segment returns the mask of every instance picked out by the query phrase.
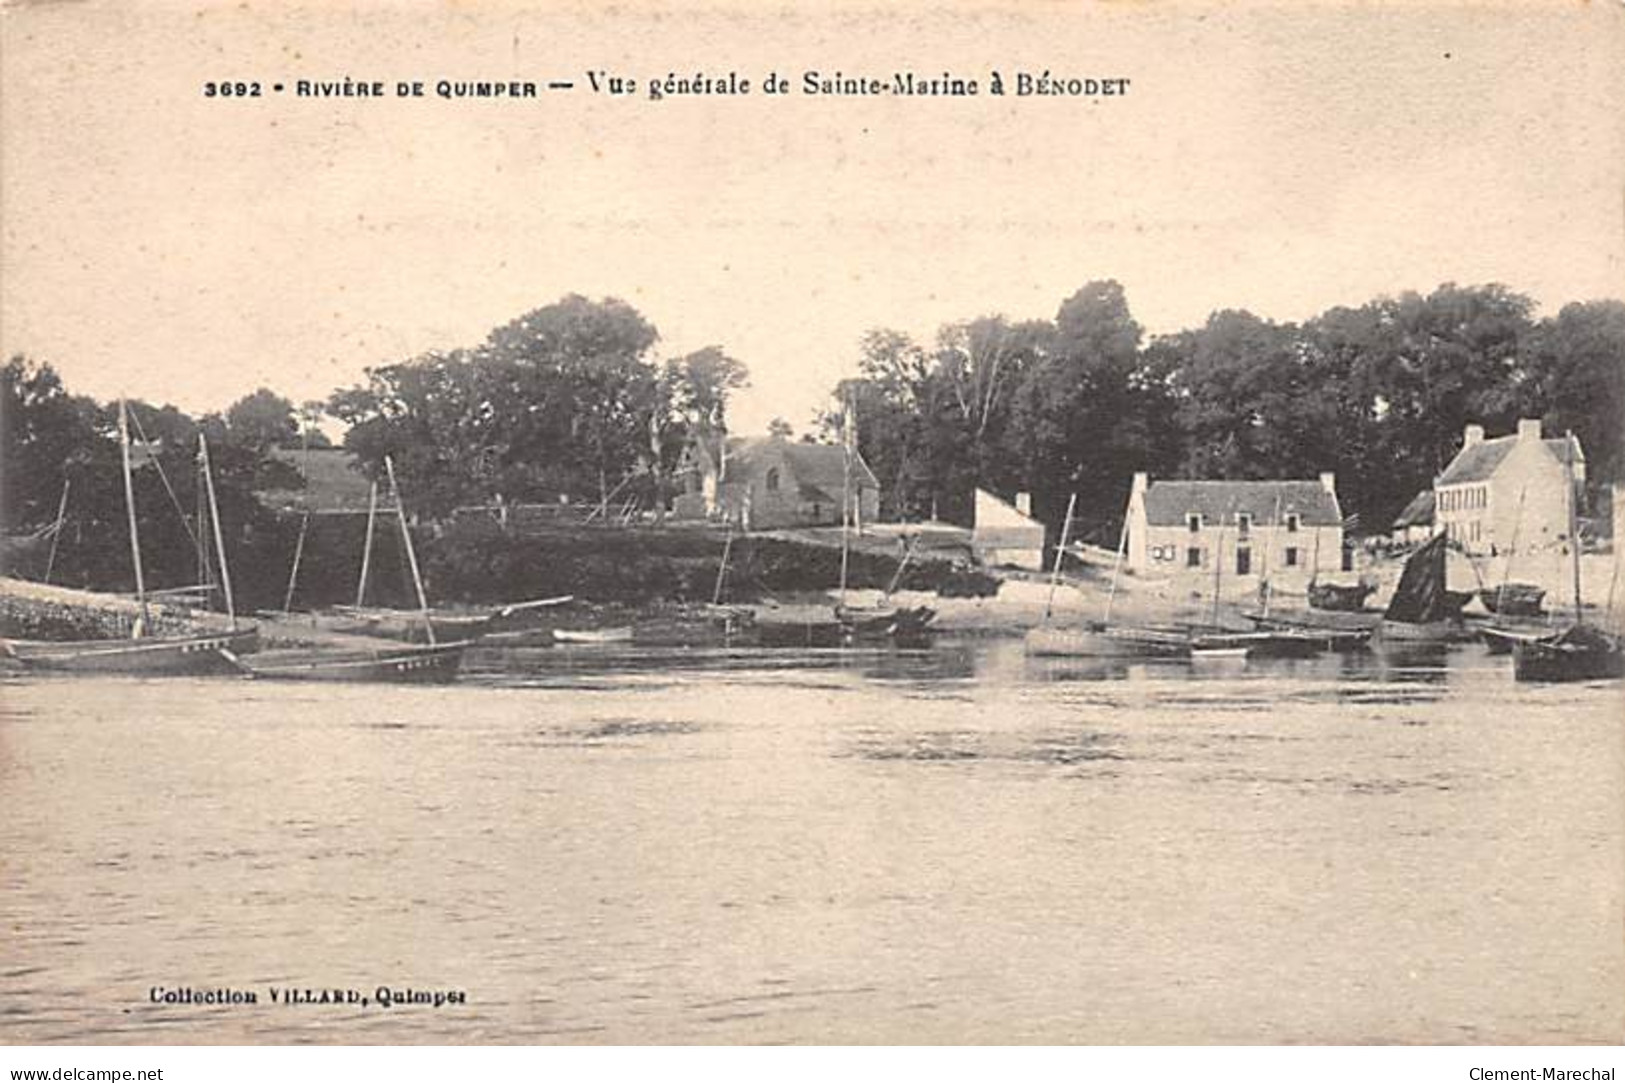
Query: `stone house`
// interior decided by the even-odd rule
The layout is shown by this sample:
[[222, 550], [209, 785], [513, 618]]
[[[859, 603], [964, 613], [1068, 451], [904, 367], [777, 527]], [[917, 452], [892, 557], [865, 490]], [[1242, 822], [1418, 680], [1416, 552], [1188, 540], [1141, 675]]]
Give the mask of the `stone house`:
[[843, 493], [850, 493], [854, 526], [859, 528], [878, 519], [879, 484], [855, 449], [849, 462], [842, 446], [799, 443], [780, 437], [731, 437], [721, 440], [698, 441], [688, 449], [683, 468], [684, 491], [673, 502], [676, 518], [731, 521], [748, 530], [841, 525]]
[[[1506, 555], [1513, 551], [1538, 552], [1566, 544], [1571, 509], [1585, 478], [1585, 458], [1576, 437], [1545, 438], [1540, 419], [1522, 419], [1514, 434], [1487, 439], [1482, 425], [1466, 425], [1462, 448], [1434, 482], [1436, 526], [1471, 555]], [[1574, 485], [1566, 483], [1571, 467]]]
[[1343, 522], [1332, 473], [1322, 473], [1318, 480], [1196, 481], [1170, 480], [1150, 481], [1146, 473], [1135, 473], [1129, 502], [1125, 565], [1138, 573], [1223, 576], [1227, 592], [1255, 587], [1264, 573], [1277, 585], [1303, 586], [1315, 575], [1344, 569]]

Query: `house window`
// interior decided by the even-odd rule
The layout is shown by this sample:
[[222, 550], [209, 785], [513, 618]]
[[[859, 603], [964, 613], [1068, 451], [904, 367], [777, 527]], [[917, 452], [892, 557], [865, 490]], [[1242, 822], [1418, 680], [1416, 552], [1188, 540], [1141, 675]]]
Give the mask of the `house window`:
[[1194, 533], [1200, 532], [1202, 525], [1202, 516], [1198, 513], [1189, 513], [1187, 516], [1187, 524], [1189, 532]]
[[1286, 529], [1288, 533], [1297, 533], [1300, 528], [1300, 516], [1296, 513], [1289, 513], [1286, 517]]
[[1248, 513], [1238, 513], [1236, 517], [1238, 537], [1245, 538], [1250, 537], [1250, 530], [1252, 522], [1252, 516]]
[[778, 468], [776, 467], [768, 469], [765, 478], [765, 487], [768, 492], [778, 492], [780, 484], [780, 476]]
[[1298, 565], [1299, 561], [1299, 551], [1297, 547], [1286, 547], [1284, 551], [1284, 562], [1286, 567], [1294, 567]]
[[1236, 554], [1236, 575], [1249, 575], [1251, 570], [1251, 552], [1250, 547], [1237, 547]]
[[1198, 547], [1189, 547], [1186, 551], [1186, 563], [1187, 567], [1200, 567], [1202, 564], [1202, 549]]

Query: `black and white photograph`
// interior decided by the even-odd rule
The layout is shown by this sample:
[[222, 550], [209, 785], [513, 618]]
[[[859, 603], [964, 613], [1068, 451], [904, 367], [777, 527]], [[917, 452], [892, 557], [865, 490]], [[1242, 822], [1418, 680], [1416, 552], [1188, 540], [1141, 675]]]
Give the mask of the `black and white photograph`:
[[[18, 1075], [129, 1046], [1566, 1047], [1477, 1057], [1472, 1079], [1614, 1079], [1625, 1001], [1625, 3], [1506, 2], [789, 4], [11, 0], [0, 8], [0, 1038], [8, 1078], [188, 1078]], [[81, 1064], [143, 1071], [174, 1062], [130, 1051]], [[237, 1050], [217, 1071], [253, 1072], [257, 1053]]]

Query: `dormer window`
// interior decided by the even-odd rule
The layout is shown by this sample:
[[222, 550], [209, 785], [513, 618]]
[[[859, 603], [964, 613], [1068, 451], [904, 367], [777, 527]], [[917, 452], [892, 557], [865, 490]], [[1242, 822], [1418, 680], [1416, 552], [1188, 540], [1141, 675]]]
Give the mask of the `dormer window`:
[[1250, 530], [1252, 523], [1252, 517], [1250, 513], [1237, 513], [1236, 518], [1237, 532], [1239, 537], [1246, 538], [1250, 536]]
[[1202, 517], [1200, 513], [1191, 512], [1187, 514], [1187, 524], [1189, 532], [1194, 533], [1199, 533], [1202, 528]]
[[1289, 513], [1286, 517], [1286, 529], [1288, 533], [1296, 533], [1300, 530], [1301, 520], [1299, 514], [1295, 513]]

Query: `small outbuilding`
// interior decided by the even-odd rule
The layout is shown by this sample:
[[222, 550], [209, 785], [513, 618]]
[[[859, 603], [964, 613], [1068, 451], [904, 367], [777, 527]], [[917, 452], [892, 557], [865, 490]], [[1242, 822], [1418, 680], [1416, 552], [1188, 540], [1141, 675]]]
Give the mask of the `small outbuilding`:
[[1013, 505], [992, 494], [979, 488], [975, 491], [972, 542], [974, 554], [980, 563], [990, 566], [1005, 566], [1037, 570], [1042, 569], [1045, 541], [1045, 526], [1030, 515], [1030, 496], [1025, 493], [1018, 494]]
[[1393, 522], [1390, 533], [1390, 540], [1397, 545], [1417, 544], [1428, 540], [1434, 532], [1435, 510], [1435, 496], [1433, 490], [1427, 489], [1417, 493]]

